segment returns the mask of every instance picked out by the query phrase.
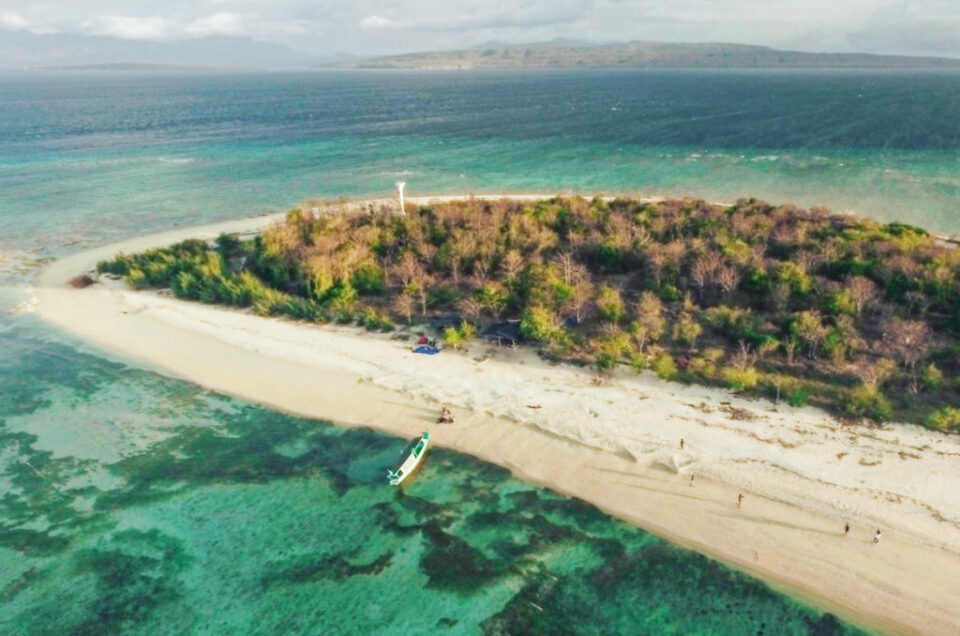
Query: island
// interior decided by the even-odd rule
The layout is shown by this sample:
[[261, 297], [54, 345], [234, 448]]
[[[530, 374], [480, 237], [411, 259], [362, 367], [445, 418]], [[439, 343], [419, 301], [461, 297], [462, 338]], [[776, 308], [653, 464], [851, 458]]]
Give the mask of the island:
[[814, 53], [780, 50], [769, 47], [731, 43], [692, 43], [641, 41], [599, 44], [560, 41], [530, 44], [510, 45], [497, 44], [465, 50], [423, 52], [339, 61], [332, 65], [344, 68], [401, 69], [465, 69], [512, 68], [691, 68], [712, 69], [735, 68], [798, 68], [833, 69], [847, 68], [890, 69], [960, 69], [960, 60], [950, 58], [842, 53]]
[[[960, 628], [951, 572], [960, 568], [960, 499], [956, 456], [960, 456], [957, 341], [959, 252], [952, 241], [912, 226], [746, 199], [727, 205], [697, 200], [519, 195], [494, 197], [442, 196], [411, 199], [405, 213], [391, 200], [310, 202], [288, 213], [171, 232], [77, 254], [49, 266], [37, 281], [36, 304], [43, 317], [105, 348], [218, 391], [347, 426], [368, 426], [410, 438], [428, 429], [432, 444], [470, 453], [766, 579], [870, 628], [943, 634]], [[415, 353], [421, 338], [438, 344], [439, 356]], [[457, 411], [455, 424], [436, 422], [443, 403]]]

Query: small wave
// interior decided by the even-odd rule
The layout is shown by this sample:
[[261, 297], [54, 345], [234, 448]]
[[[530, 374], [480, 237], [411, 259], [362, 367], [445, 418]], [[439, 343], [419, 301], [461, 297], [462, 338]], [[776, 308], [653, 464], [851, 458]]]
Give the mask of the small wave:
[[161, 163], [176, 164], [174, 165], [194, 163], [195, 159], [187, 157], [182, 158], [174, 157], [159, 157], [158, 160]]
[[40, 267], [45, 264], [49, 260], [42, 257], [40, 250], [36, 248], [22, 250], [0, 250], [0, 276], [5, 275], [23, 275]]

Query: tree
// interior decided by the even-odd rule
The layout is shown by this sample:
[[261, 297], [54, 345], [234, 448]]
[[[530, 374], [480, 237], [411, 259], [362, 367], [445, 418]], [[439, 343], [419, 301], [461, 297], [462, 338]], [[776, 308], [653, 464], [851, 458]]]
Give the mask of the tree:
[[631, 332], [641, 352], [643, 351], [647, 342], [654, 342], [660, 339], [665, 329], [665, 321], [663, 317], [664, 309], [662, 301], [650, 291], [645, 291], [636, 305], [636, 312], [637, 318], [631, 326]]
[[827, 328], [823, 325], [821, 316], [819, 312], [815, 310], [808, 310], [795, 315], [792, 325], [792, 331], [808, 348], [808, 353], [811, 358], [815, 358], [819, 347], [825, 338], [828, 332]]
[[525, 266], [523, 258], [519, 251], [514, 249], [507, 252], [504, 256], [501, 262], [501, 269], [504, 282], [509, 284], [515, 281], [523, 270]]
[[415, 305], [414, 299], [408, 293], [401, 293], [394, 299], [392, 307], [394, 312], [404, 317], [409, 325], [411, 323]]
[[561, 274], [565, 283], [569, 285], [573, 284], [576, 268], [580, 266], [576, 261], [572, 253], [568, 251], [562, 251], [555, 257], [553, 262]]
[[673, 335], [674, 340], [683, 343], [689, 348], [694, 348], [697, 339], [702, 332], [702, 327], [693, 317], [689, 312], [682, 313], [674, 324]]
[[622, 318], [624, 314], [624, 304], [619, 290], [608, 286], [602, 286], [599, 290], [595, 302], [597, 308], [606, 319], [614, 323], [618, 323]]
[[501, 314], [508, 302], [509, 298], [509, 294], [505, 288], [500, 283], [494, 282], [485, 282], [477, 292], [476, 296], [481, 306], [492, 315], [495, 320], [499, 320]]
[[848, 368], [864, 385], [879, 386], [892, 374], [896, 367], [896, 363], [888, 358], [880, 358], [873, 360], [863, 358], [852, 364]]
[[594, 288], [587, 270], [582, 265], [576, 264], [571, 270], [571, 280], [570, 278], [571, 292], [570, 296], [566, 301], [563, 307], [563, 312], [568, 312], [573, 314], [578, 324], [582, 322], [585, 317], [593, 299]]
[[463, 315], [473, 320], [479, 320], [483, 307], [480, 301], [474, 296], [468, 296], [460, 301], [458, 307]]
[[852, 302], [856, 313], [859, 314], [876, 298], [878, 291], [876, 284], [868, 278], [861, 276], [853, 276], [846, 281], [844, 287], [849, 296], [850, 301]]
[[690, 278], [698, 290], [698, 297], [703, 300], [705, 287], [711, 280], [715, 271], [720, 264], [716, 253], [711, 252], [709, 254], [698, 256], [694, 261], [690, 269]]
[[717, 284], [724, 293], [728, 294], [735, 290], [740, 281], [740, 274], [736, 268], [728, 264], [722, 264], [715, 272], [714, 276]]
[[543, 306], [531, 307], [523, 312], [519, 328], [521, 335], [531, 340], [545, 342], [552, 342], [558, 339], [561, 332], [556, 315]]
[[915, 370], [918, 362], [926, 356], [930, 343], [930, 329], [926, 322], [895, 319], [890, 319], [883, 324], [882, 347], [899, 362], [910, 380], [910, 391], [915, 394], [918, 388]]

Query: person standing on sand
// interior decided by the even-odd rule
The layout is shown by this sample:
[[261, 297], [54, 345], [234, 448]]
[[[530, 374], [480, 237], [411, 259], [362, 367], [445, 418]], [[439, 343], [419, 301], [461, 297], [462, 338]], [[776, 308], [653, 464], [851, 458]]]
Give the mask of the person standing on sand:
[[741, 508], [744, 497], [742, 493], [738, 493], [738, 498], [737, 505], [738, 509]]
[[878, 544], [880, 541], [882, 534], [881, 530], [877, 529], [874, 536], [873, 541], [874, 544]]
[[695, 474], [691, 474], [689, 486], [691, 487], [695, 487]]
[[680, 449], [683, 450], [684, 448], [684, 440], [682, 437], [680, 440]]
[[846, 523], [844, 529], [843, 536], [847, 536], [848, 535], [850, 530], [850, 526], [849, 523]]

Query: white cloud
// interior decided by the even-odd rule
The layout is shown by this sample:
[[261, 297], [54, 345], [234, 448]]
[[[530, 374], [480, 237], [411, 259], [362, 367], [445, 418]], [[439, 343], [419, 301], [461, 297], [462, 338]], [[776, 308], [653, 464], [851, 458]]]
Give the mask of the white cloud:
[[243, 16], [235, 13], [219, 13], [213, 15], [197, 19], [186, 26], [184, 32], [192, 36], [200, 37], [212, 35], [240, 36], [249, 34]]
[[359, 27], [366, 29], [377, 29], [391, 26], [395, 24], [393, 21], [378, 15], [372, 15], [365, 17], [359, 22]]
[[166, 39], [174, 35], [177, 29], [171, 21], [156, 16], [146, 17], [112, 16], [105, 16], [94, 22], [91, 32], [98, 35], [103, 35], [132, 40], [149, 40], [158, 41]]
[[29, 22], [20, 15], [11, 11], [0, 11], [0, 29], [16, 30], [26, 28], [29, 26]]

